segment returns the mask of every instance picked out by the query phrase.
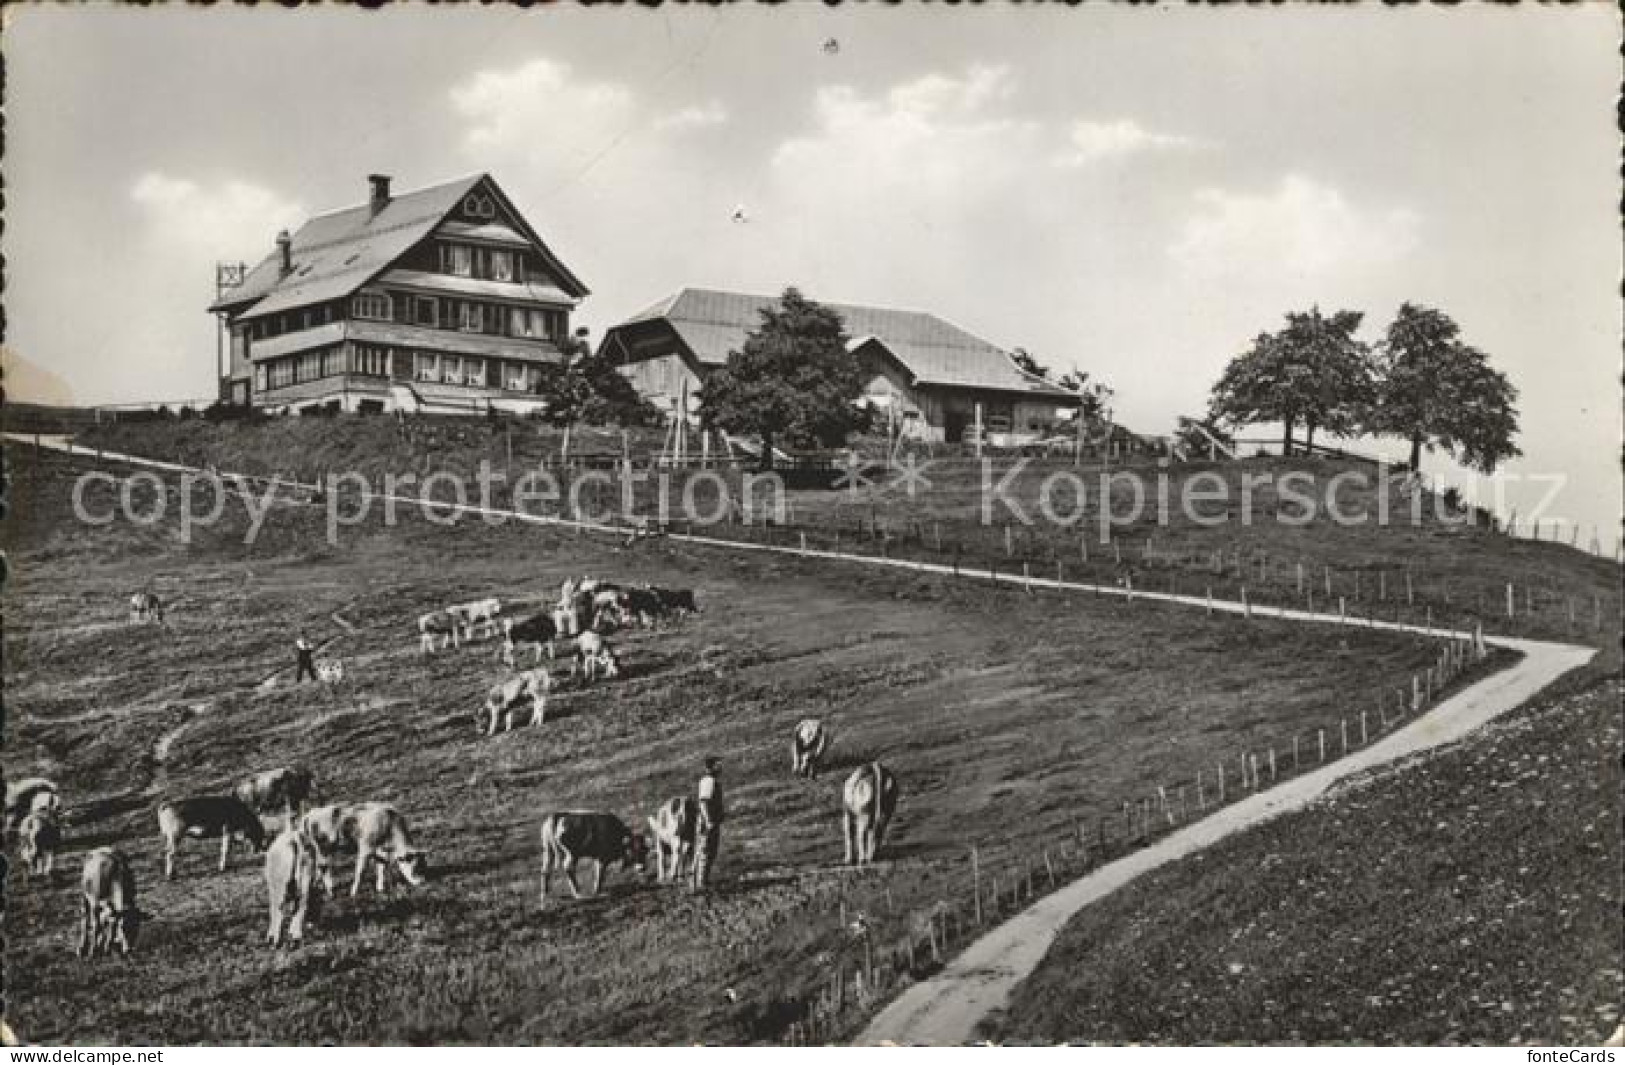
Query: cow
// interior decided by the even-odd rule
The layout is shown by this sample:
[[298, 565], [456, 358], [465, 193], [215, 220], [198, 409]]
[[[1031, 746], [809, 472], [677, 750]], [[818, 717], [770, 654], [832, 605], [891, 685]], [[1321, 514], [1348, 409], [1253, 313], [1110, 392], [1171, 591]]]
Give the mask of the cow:
[[550, 814], [543, 819], [540, 830], [542, 855], [541, 903], [545, 905], [552, 872], [556, 868], [561, 870], [575, 898], [582, 897], [573, 872], [578, 861], [589, 858], [595, 862], [594, 881], [589, 895], [597, 895], [606, 864], [618, 864], [622, 869], [642, 868], [646, 858], [646, 844], [643, 836], [632, 832], [620, 818], [608, 813], [571, 811]]
[[54, 816], [50, 812], [36, 811], [24, 818], [19, 829], [19, 855], [30, 878], [36, 875], [49, 876], [54, 865], [54, 857], [61, 843], [61, 831]]
[[267, 940], [272, 948], [281, 947], [285, 940], [294, 947], [302, 941], [305, 921], [318, 917], [320, 902], [316, 849], [298, 826], [290, 822], [266, 850], [264, 874], [268, 891], [270, 916]]
[[261, 813], [285, 813], [289, 821], [312, 798], [314, 781], [310, 771], [301, 767], [289, 766], [262, 772], [241, 782], [234, 790], [235, 797], [252, 810]]
[[552, 676], [546, 668], [537, 668], [522, 672], [492, 687], [482, 710], [476, 714], [477, 730], [484, 735], [495, 735], [500, 718], [504, 731], [511, 731], [514, 723], [514, 713], [519, 704], [528, 701], [531, 713], [531, 726], [540, 726], [544, 721], [547, 697], [552, 685]]
[[622, 608], [621, 598], [623, 593], [617, 588], [610, 587], [601, 589], [593, 594], [588, 615], [591, 619], [592, 627], [601, 632], [610, 632], [627, 624], [628, 618]]
[[693, 797], [681, 796], [667, 800], [648, 821], [657, 867], [657, 879], [661, 882], [681, 879], [687, 866], [691, 866], [694, 855], [696, 816], [696, 803]]
[[460, 646], [462, 629], [459, 618], [449, 611], [439, 610], [421, 615], [417, 620], [417, 626], [420, 636], [420, 651], [425, 654], [432, 653], [435, 649], [435, 639], [439, 636], [441, 649]]
[[85, 858], [80, 878], [81, 928], [77, 949], [80, 958], [108, 953], [116, 943], [124, 955], [131, 953], [141, 920], [148, 916], [138, 909], [134, 874], [128, 859], [116, 849], [105, 847], [90, 852]]
[[57, 816], [61, 805], [57, 785], [49, 779], [37, 777], [7, 783], [5, 790], [5, 830], [11, 833], [30, 813], [43, 812]]
[[345, 677], [345, 670], [342, 660], [334, 658], [315, 659], [314, 665], [318, 681], [331, 688], [335, 688], [342, 683]]
[[847, 779], [843, 794], [843, 829], [846, 865], [872, 863], [896, 807], [899, 789], [895, 774], [877, 761], [858, 767]]
[[560, 636], [573, 637], [581, 631], [580, 618], [572, 604], [565, 603], [555, 607], [551, 612], [551, 617], [556, 630]]
[[130, 623], [154, 622], [164, 624], [164, 608], [161, 598], [155, 593], [148, 591], [135, 593], [130, 600]]
[[660, 601], [664, 612], [677, 614], [700, 613], [693, 589], [671, 589], [652, 587], [651, 590]]
[[446, 608], [446, 613], [452, 616], [462, 627], [464, 642], [470, 642], [475, 639], [477, 628], [485, 636], [491, 636], [496, 633], [502, 609], [501, 600], [496, 598], [487, 598], [460, 604]]
[[517, 623], [504, 618], [503, 627], [504, 639], [500, 655], [510, 668], [516, 667], [516, 650], [523, 646], [532, 647], [534, 654], [532, 665], [539, 663], [544, 651], [551, 660], [554, 656], [553, 640], [560, 634], [556, 618], [546, 612]]
[[829, 740], [828, 732], [817, 718], [805, 718], [798, 723], [792, 737], [792, 771], [794, 775], [816, 780]]
[[624, 625], [635, 621], [644, 628], [653, 627], [667, 612], [665, 606], [652, 588], [645, 587], [624, 590], [619, 594], [618, 611]]
[[594, 681], [601, 672], [608, 680], [620, 676], [619, 659], [601, 635], [593, 630], [588, 630], [577, 636], [575, 657], [572, 666], [572, 675], [579, 671], [587, 681]]
[[378, 802], [324, 805], [307, 812], [300, 823], [301, 830], [314, 848], [318, 870], [329, 895], [333, 892], [332, 862], [335, 855], [354, 851], [356, 858], [350, 893], [352, 898], [359, 894], [362, 880], [370, 864], [376, 863], [376, 890], [380, 893], [387, 891], [392, 871], [414, 887], [426, 882], [428, 869], [426, 852], [413, 845], [406, 821], [393, 805]]
[[207, 795], [173, 800], [165, 800], [157, 807], [157, 820], [164, 847], [165, 879], [174, 878], [174, 861], [182, 836], [204, 839], [218, 837], [222, 840], [218, 871], [227, 870], [231, 840], [235, 837], [241, 838], [252, 845], [256, 852], [263, 852], [266, 846], [265, 831], [258, 817], [248, 805], [235, 795]]

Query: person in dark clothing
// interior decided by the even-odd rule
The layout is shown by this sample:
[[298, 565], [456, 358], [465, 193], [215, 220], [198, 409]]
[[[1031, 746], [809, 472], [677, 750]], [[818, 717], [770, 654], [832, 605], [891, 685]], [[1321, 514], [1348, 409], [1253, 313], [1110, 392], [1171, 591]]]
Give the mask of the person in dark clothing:
[[302, 634], [296, 641], [296, 672], [295, 683], [301, 682], [307, 677], [314, 682], [317, 678], [314, 662], [315, 646]]
[[721, 767], [718, 758], [706, 758], [706, 770], [698, 785], [697, 794], [695, 862], [693, 868], [693, 890], [702, 890], [708, 885], [720, 845], [722, 822], [725, 816], [721, 785], [718, 779]]

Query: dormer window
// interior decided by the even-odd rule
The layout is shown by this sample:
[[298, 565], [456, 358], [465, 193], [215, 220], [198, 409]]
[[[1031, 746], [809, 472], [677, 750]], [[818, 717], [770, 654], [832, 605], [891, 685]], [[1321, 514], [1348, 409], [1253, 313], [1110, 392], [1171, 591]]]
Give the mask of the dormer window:
[[464, 213], [470, 217], [482, 219], [493, 219], [496, 215], [496, 208], [493, 200], [488, 196], [476, 192], [468, 195], [463, 202]]
[[352, 316], [356, 318], [383, 320], [390, 320], [392, 316], [392, 302], [388, 293], [363, 291], [357, 294], [352, 301]]

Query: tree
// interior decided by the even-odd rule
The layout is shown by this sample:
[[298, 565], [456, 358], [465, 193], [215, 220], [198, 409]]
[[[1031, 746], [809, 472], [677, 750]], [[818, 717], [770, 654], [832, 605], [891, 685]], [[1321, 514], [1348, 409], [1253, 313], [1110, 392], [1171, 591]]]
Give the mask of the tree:
[[1080, 399], [1080, 414], [1087, 423], [1094, 423], [1104, 419], [1109, 401], [1115, 396], [1115, 390], [1103, 381], [1092, 381], [1090, 372], [1073, 370], [1062, 375], [1056, 382], [1059, 386], [1077, 394]]
[[1371, 431], [1399, 436], [1409, 440], [1411, 469], [1419, 468], [1423, 448], [1442, 450], [1468, 466], [1490, 474], [1502, 461], [1522, 454], [1512, 441], [1518, 431], [1517, 391], [1504, 374], [1489, 365], [1487, 354], [1461, 341], [1459, 326], [1442, 311], [1409, 303], [1403, 304], [1379, 347], [1380, 388], [1367, 426]]
[[1354, 336], [1364, 316], [1358, 311], [1339, 311], [1327, 318], [1315, 307], [1308, 313], [1287, 313], [1287, 326], [1276, 334], [1260, 333], [1249, 350], [1232, 360], [1214, 387], [1209, 406], [1210, 418], [1241, 424], [1274, 421], [1283, 423], [1283, 452], [1292, 452], [1294, 427], [1303, 422], [1309, 448], [1318, 429], [1344, 434], [1356, 430], [1368, 415], [1376, 398], [1375, 368], [1370, 348]]
[[560, 364], [544, 368], [534, 392], [546, 402], [545, 419], [554, 425], [567, 426], [579, 422], [636, 426], [653, 424], [659, 420], [660, 414], [615, 367], [610, 356], [592, 351], [585, 328], [560, 344], [564, 357]]
[[741, 350], [730, 352], [728, 361], [705, 378], [700, 397], [700, 417], [703, 424], [761, 439], [761, 468], [770, 468], [775, 441], [799, 448], [834, 447], [844, 443], [849, 433], [865, 424], [866, 416], [857, 404], [866, 382], [859, 360], [849, 351], [842, 321], [838, 313], [801, 295], [797, 288], [787, 288], [778, 303], [761, 309], [761, 324], [748, 335]]

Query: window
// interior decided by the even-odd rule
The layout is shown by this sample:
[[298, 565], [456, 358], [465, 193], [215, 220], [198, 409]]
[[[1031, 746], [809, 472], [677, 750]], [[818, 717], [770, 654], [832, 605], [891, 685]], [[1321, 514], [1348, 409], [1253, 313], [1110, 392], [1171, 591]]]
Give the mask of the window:
[[562, 334], [564, 318], [561, 312], [548, 310], [514, 308], [511, 313], [512, 335], [522, 337], [556, 339]]
[[426, 382], [438, 381], [439, 377], [438, 357], [434, 352], [415, 352], [414, 359], [414, 376], [416, 380]]
[[497, 250], [493, 249], [490, 253], [489, 263], [491, 280], [502, 282], [514, 280], [513, 257], [511, 252], [504, 250]]
[[295, 381], [295, 364], [293, 359], [280, 359], [270, 363], [270, 388], [282, 388], [292, 385]]
[[254, 390], [257, 392], [263, 392], [267, 390], [269, 386], [269, 376], [266, 365], [262, 364], [254, 367]]
[[441, 382], [449, 384], [462, 384], [462, 358], [454, 355], [442, 355], [440, 359], [441, 369]]
[[345, 372], [344, 361], [344, 351], [341, 347], [335, 346], [322, 351], [321, 360], [321, 370], [322, 376], [336, 376]]
[[490, 197], [477, 193], [472, 193], [464, 198], [463, 209], [466, 214], [472, 217], [485, 219], [494, 218], [496, 213], [495, 204]]
[[485, 360], [477, 357], [465, 357], [463, 361], [463, 383], [468, 386], [477, 387], [484, 387], [486, 382], [485, 369]]
[[413, 299], [414, 320], [417, 324], [433, 327], [438, 326], [438, 303], [435, 297], [428, 297], [420, 296]]
[[371, 376], [388, 376], [390, 369], [389, 349], [380, 346], [370, 345], [357, 345], [355, 349], [355, 362], [354, 373]]
[[300, 382], [317, 380], [322, 374], [322, 352], [308, 352], [301, 354], [298, 358], [298, 365], [297, 378]]
[[389, 320], [392, 314], [391, 298], [385, 293], [363, 291], [352, 299], [352, 315], [357, 318]]
[[472, 249], [465, 245], [441, 245], [441, 264], [442, 272], [463, 277], [469, 277], [473, 275]]
[[458, 303], [458, 328], [463, 331], [474, 332], [481, 332], [484, 328], [484, 307], [480, 304], [465, 301]]

